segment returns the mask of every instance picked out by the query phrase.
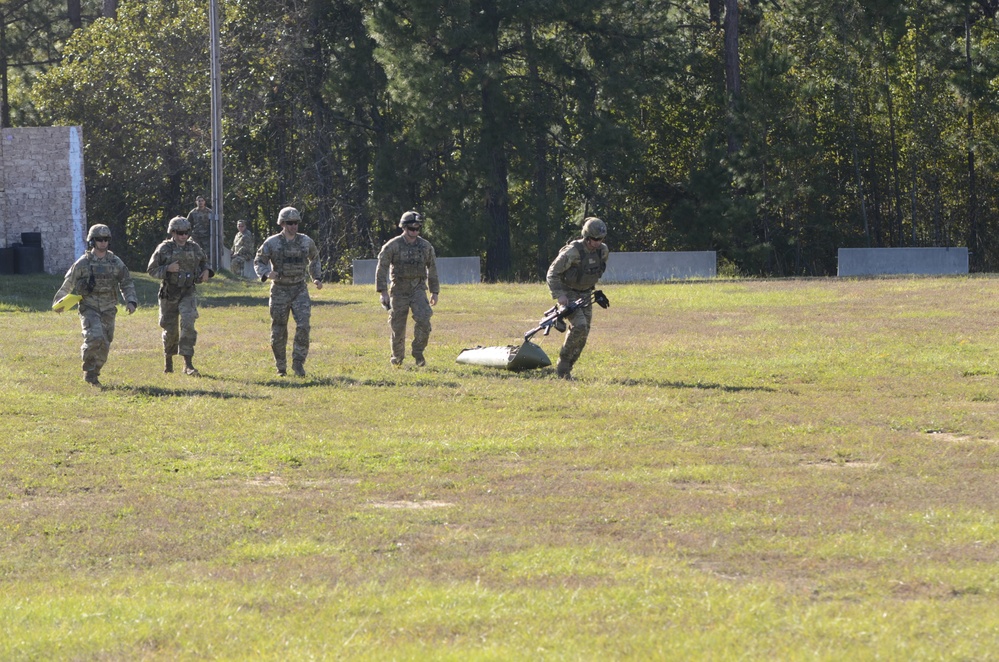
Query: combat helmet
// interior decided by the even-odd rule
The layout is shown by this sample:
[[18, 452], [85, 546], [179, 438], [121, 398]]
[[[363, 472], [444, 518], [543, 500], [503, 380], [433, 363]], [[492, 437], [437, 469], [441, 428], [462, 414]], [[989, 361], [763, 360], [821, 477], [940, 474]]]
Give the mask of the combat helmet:
[[406, 211], [401, 217], [399, 223], [399, 227], [402, 228], [408, 225], [422, 225], [424, 222], [423, 217], [419, 212], [413, 211]]
[[176, 231], [185, 231], [189, 232], [191, 229], [191, 224], [184, 216], [176, 216], [169, 221], [168, 228], [168, 233], [172, 233]]
[[103, 224], [95, 224], [89, 229], [87, 237], [87, 242], [93, 242], [100, 238], [111, 239], [111, 231], [109, 227]]
[[278, 215], [277, 224], [282, 226], [286, 220], [301, 221], [301, 214], [296, 208], [288, 206], [281, 209]]
[[586, 218], [582, 227], [582, 236], [585, 238], [591, 238], [599, 240], [603, 240], [607, 234], [607, 225], [599, 218], [593, 217]]

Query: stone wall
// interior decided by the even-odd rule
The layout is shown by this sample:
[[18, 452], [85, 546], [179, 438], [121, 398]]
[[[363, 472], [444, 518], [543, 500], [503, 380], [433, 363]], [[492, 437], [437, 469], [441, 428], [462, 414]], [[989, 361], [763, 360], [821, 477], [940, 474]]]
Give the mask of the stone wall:
[[21, 232], [41, 232], [44, 255], [44, 272], [61, 276], [84, 251], [87, 230], [82, 127], [41, 127], [37, 128], [5, 128], [0, 133], [0, 241], [5, 248], [21, 242]]

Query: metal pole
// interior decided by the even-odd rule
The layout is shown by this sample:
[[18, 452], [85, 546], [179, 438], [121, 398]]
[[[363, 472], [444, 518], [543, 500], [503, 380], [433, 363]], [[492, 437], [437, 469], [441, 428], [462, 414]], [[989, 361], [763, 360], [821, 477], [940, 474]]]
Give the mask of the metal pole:
[[221, 95], [220, 53], [220, 33], [217, 0], [211, 0], [210, 5], [211, 110], [212, 162], [212, 180], [210, 228], [211, 236], [209, 257], [213, 269], [217, 271], [221, 266], [223, 226], [223, 183], [222, 150]]

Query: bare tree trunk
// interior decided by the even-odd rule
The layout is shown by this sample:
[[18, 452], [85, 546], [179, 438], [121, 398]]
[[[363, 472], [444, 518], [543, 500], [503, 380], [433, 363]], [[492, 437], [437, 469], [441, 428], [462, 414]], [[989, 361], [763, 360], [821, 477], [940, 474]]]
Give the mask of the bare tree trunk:
[[102, 15], [103, 17], [115, 19], [117, 16], [117, 10], [118, 0], [103, 0], [103, 6]]
[[864, 187], [858, 155], [858, 142], [854, 117], [853, 107], [851, 103], [851, 126], [852, 152], [857, 189], [857, 193], [858, 201], [863, 222], [864, 232], [867, 242], [867, 247], [871, 248], [871, 235], [865, 199]]
[[[544, 280], [551, 257], [551, 247], [553, 235], [552, 220], [555, 206], [552, 199], [552, 169], [549, 162], [549, 148], [546, 131], [535, 126], [532, 155], [533, 160], [531, 190], [536, 219], [535, 234], [537, 249], [534, 268], [536, 277]], [[541, 91], [543, 84], [538, 66], [533, 37], [534, 26], [529, 24], [524, 27], [524, 42], [528, 56], [528, 68], [532, 99], [536, 109], [544, 108]]]
[[[915, 25], [915, 38], [913, 42], [914, 53], [913, 76], [913, 98], [911, 122], [914, 132], [918, 137], [921, 123], [919, 113], [921, 109], [920, 86], [919, 24]], [[912, 246], [919, 246], [917, 231], [917, 211], [918, 159], [915, 154], [910, 155], [911, 160], [910, 185], [911, 227]]]
[[81, 0], [67, 0], [67, 13], [69, 21], [73, 29], [76, 30], [82, 28]]
[[973, 101], [973, 72], [970, 6], [966, 4], [965, 25], [966, 66], [968, 77], [968, 104], [966, 133], [969, 192], [968, 203], [968, 234], [967, 247], [971, 255], [971, 261], [980, 269], [982, 257], [980, 231], [977, 210], [978, 206], [977, 201], [976, 170], [974, 143], [975, 135]]
[[717, 26], [721, 24], [723, 7], [723, 0], [708, 0], [709, 4], [709, 15], [711, 23]]
[[496, 281], [503, 277], [509, 277], [512, 262], [509, 216], [508, 163], [508, 158], [504, 146], [500, 120], [496, 113], [496, 99], [498, 82], [491, 79], [484, 82], [482, 91], [483, 113], [483, 155], [488, 165], [484, 190], [486, 215], [489, 223], [489, 230], [486, 255], [486, 276], [489, 281]]
[[899, 153], [896, 134], [897, 133], [893, 94], [888, 80], [887, 63], [886, 66], [886, 100], [889, 117], [889, 135], [891, 151], [891, 162], [892, 184], [894, 203], [894, 209], [892, 214], [891, 233], [891, 240], [894, 245], [904, 245], [904, 236], [902, 230], [902, 215], [899, 168]]
[[[509, 157], [507, 153], [503, 113], [501, 109], [501, 82], [491, 73], [485, 72], [481, 81], [481, 101], [482, 121], [480, 155], [485, 165], [484, 205], [489, 228], [486, 253], [486, 277], [490, 282], [511, 276], [512, 261], [509, 210], [510, 203], [509, 188]], [[489, 35], [489, 43], [483, 54], [484, 59], [495, 64], [500, 58], [499, 47], [500, 16], [496, 1], [490, 0], [482, 4], [481, 18], [483, 31]]]
[[726, 81], [726, 88], [729, 110], [729, 125], [727, 154], [730, 156], [741, 149], [741, 143], [734, 126], [734, 117], [741, 91], [739, 57], [739, 19], [738, 0], [725, 0], [724, 39], [725, 46], [724, 50]]
[[9, 105], [8, 54], [6, 31], [6, 17], [0, 14], [0, 89], [0, 122], [0, 127], [5, 128], [11, 128], [11, 119]]

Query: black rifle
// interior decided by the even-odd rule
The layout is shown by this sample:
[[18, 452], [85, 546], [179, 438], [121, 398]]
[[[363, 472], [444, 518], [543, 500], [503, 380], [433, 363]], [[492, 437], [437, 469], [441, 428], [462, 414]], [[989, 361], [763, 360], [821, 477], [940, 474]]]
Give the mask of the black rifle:
[[609, 305], [609, 301], [602, 291], [595, 290], [561, 308], [557, 304], [545, 312], [538, 325], [524, 334], [525, 341], [529, 341], [531, 337], [540, 331], [544, 331], [543, 335], [547, 336], [553, 327], [562, 332], [566, 330], [564, 319], [579, 309], [591, 306], [594, 302], [606, 309]]

